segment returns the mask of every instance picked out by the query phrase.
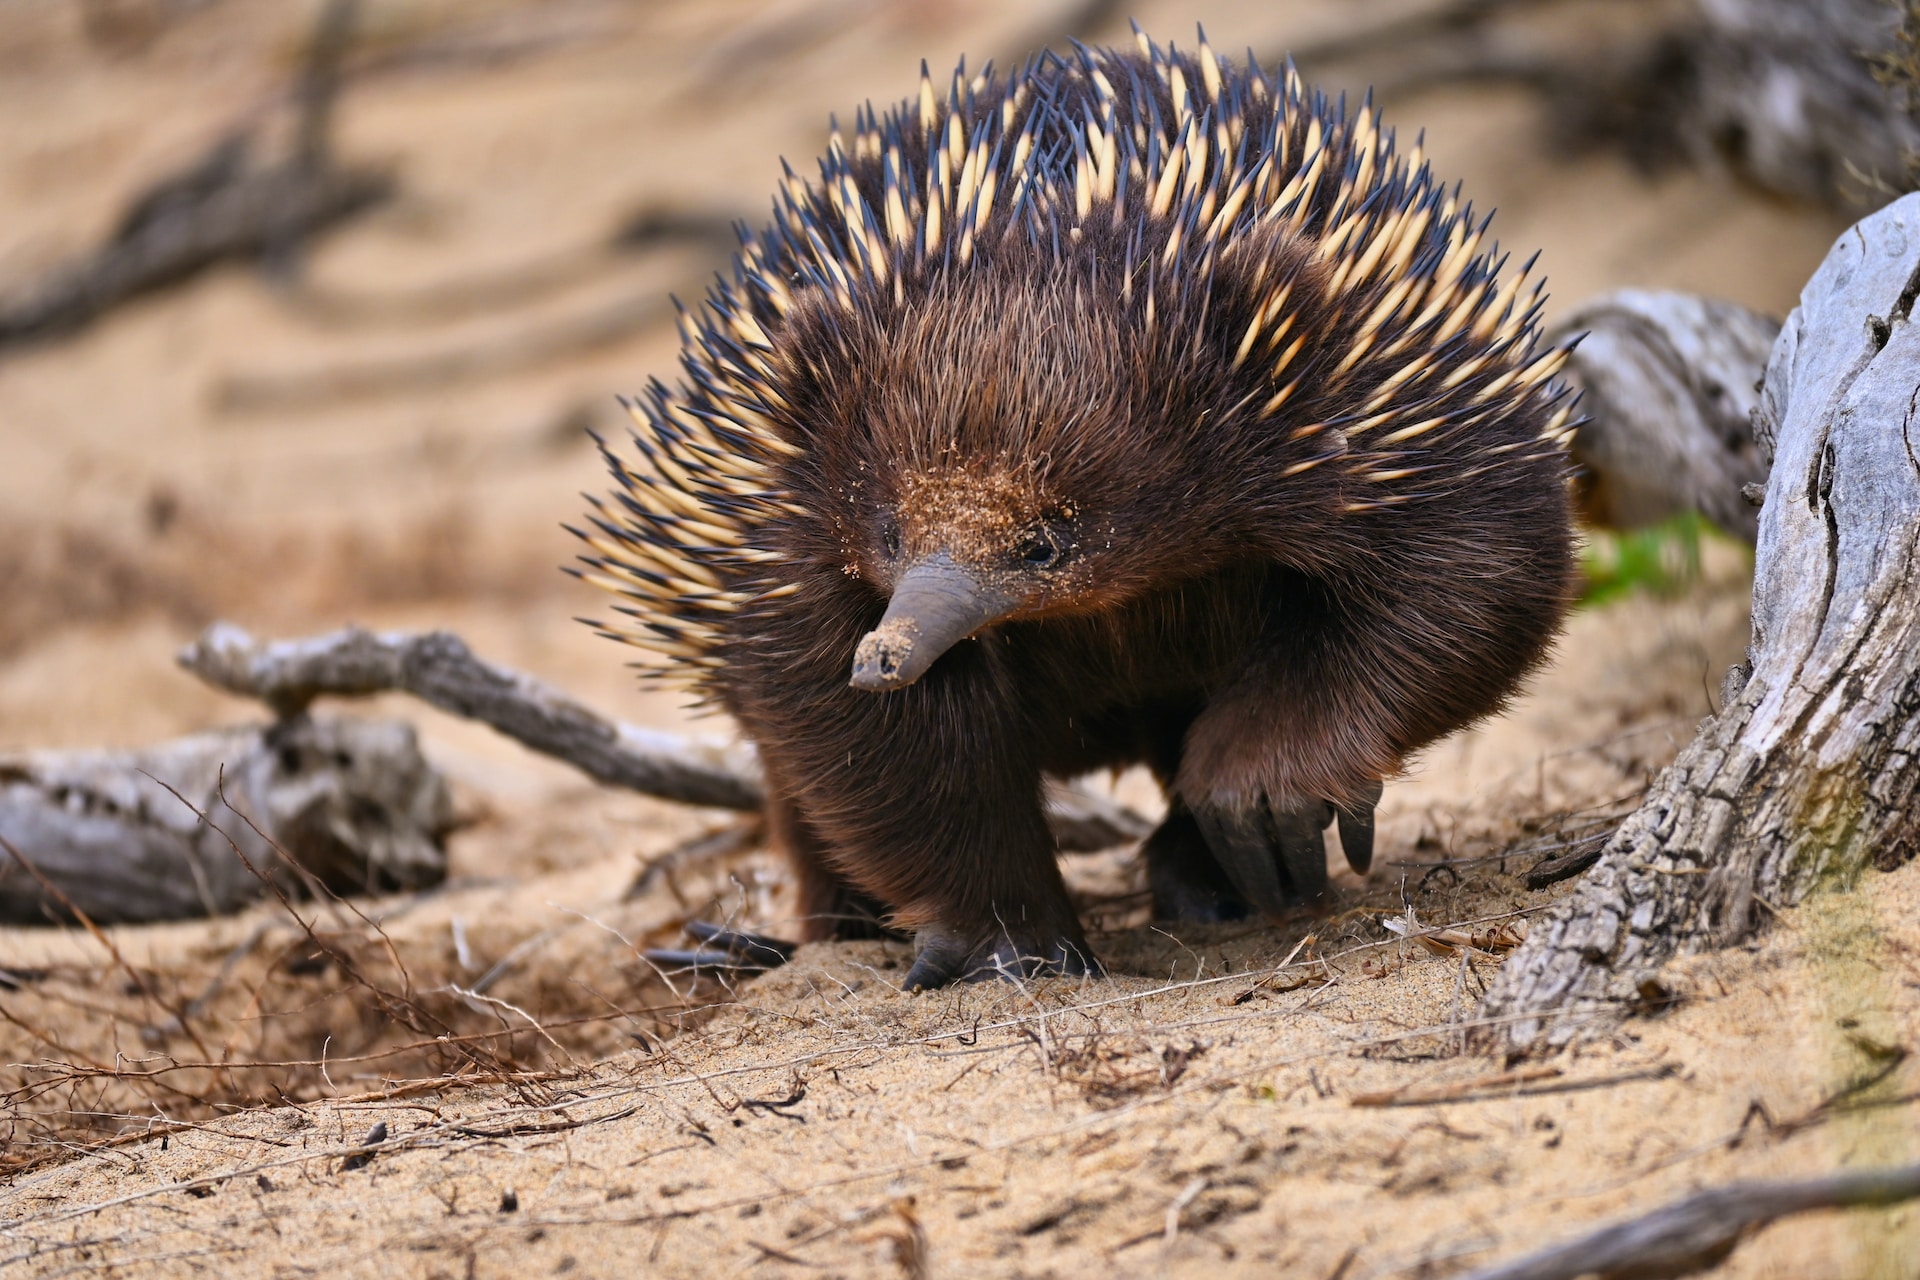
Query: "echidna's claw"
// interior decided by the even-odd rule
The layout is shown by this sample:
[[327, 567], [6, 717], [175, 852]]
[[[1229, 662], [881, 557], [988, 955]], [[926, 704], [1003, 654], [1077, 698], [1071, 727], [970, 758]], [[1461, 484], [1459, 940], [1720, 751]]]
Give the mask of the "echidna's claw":
[[1293, 903], [1314, 902], [1324, 897], [1328, 884], [1327, 851], [1324, 833], [1333, 821], [1332, 807], [1324, 801], [1316, 801], [1297, 808], [1283, 809], [1270, 804], [1267, 812], [1272, 825], [1274, 849], [1284, 868], [1289, 884], [1290, 898]]
[[765, 968], [779, 967], [791, 961], [797, 949], [797, 944], [762, 934], [733, 929], [697, 920], [688, 920], [683, 927], [688, 934], [703, 943]]
[[1286, 893], [1265, 830], [1264, 811], [1259, 809], [1233, 810], [1197, 804], [1193, 808], [1194, 817], [1215, 858], [1239, 892], [1259, 910], [1270, 913], [1280, 911], [1286, 904]]
[[702, 944], [693, 950], [649, 948], [644, 951], [645, 958], [657, 965], [708, 971], [762, 972], [789, 963], [798, 945], [779, 939], [690, 919], [683, 926], [686, 933]]
[[1324, 832], [1333, 820], [1332, 807], [1323, 801], [1313, 801], [1290, 808], [1263, 802], [1237, 811], [1196, 804], [1192, 812], [1215, 857], [1241, 894], [1257, 908], [1269, 914], [1322, 897], [1328, 884]]
[[1363, 806], [1352, 811], [1340, 808], [1336, 813], [1341, 846], [1350, 867], [1357, 873], [1364, 874], [1369, 870], [1372, 859], [1374, 838], [1374, 812], [1382, 793], [1382, 784], [1376, 781], [1368, 789]]

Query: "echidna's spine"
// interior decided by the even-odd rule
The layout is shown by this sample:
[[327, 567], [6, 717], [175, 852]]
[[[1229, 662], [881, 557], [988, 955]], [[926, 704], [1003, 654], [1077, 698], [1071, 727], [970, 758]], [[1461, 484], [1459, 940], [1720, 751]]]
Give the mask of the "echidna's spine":
[[[1045, 53], [1005, 79], [956, 71], [943, 98], [924, 69], [918, 95], [881, 117], [858, 110], [851, 139], [835, 128], [815, 181], [787, 171], [767, 227], [744, 236], [731, 281], [717, 282], [698, 313], [682, 313], [684, 382], [672, 390], [656, 382], [634, 405], [633, 459], [603, 448], [620, 488], [611, 507], [595, 499], [583, 576], [619, 594], [631, 623], [604, 629], [665, 659], [663, 669], [704, 688], [721, 666], [730, 619], [782, 593], [772, 527], [800, 516], [780, 477], [808, 448], [808, 426], [785, 413], [773, 338], [798, 306], [886, 316], [943, 278], [1001, 260], [1101, 281], [1145, 328], [1203, 330], [1210, 314], [1236, 316], [1231, 365], [1264, 374], [1259, 410], [1304, 450], [1282, 478], [1337, 464], [1352, 481], [1345, 509], [1360, 514], [1480, 481], [1521, 460], [1564, 452], [1571, 402], [1553, 378], [1566, 352], [1535, 350], [1540, 291], [1485, 242], [1487, 223], [1432, 177], [1418, 146], [1402, 157], [1368, 101], [1355, 112], [1305, 88], [1290, 64], [1274, 76], [1221, 63], [1202, 35], [1196, 54], [1164, 49], [1139, 36], [1137, 55], [1080, 49], [1069, 59]], [[1542, 425], [1534, 436], [1475, 446], [1476, 427], [1523, 411]], [[1235, 298], [1215, 296], [1231, 277]]]

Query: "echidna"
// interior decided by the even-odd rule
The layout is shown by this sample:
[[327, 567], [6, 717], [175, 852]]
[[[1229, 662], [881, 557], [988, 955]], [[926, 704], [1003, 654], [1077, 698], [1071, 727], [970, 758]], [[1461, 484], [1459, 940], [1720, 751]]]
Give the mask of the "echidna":
[[1040, 56], [1006, 79], [958, 71], [943, 98], [923, 71], [918, 99], [833, 136], [814, 182], [788, 171], [768, 227], [744, 234], [733, 271], [683, 323], [685, 380], [642, 396], [629, 455], [602, 448], [620, 488], [593, 513], [587, 577], [623, 596], [632, 623], [608, 628], [735, 717], [762, 752], [774, 831], [794, 862], [814, 938], [900, 927], [919, 936], [909, 988], [990, 973], [1097, 970], [1061, 879], [1043, 814], [1042, 779], [1144, 761], [1167, 789], [1170, 814], [1145, 845], [1158, 912], [1226, 919], [1318, 897], [1327, 883], [1324, 831], [1337, 820], [1346, 857], [1366, 869], [1379, 788], [1413, 750], [1498, 708], [1542, 655], [1567, 607], [1571, 566], [1565, 451], [1571, 400], [1554, 378], [1565, 352], [1537, 349], [1538, 296], [1483, 243], [1486, 225], [1382, 131], [1370, 101], [1353, 114], [1284, 72], [1223, 64], [1202, 36], [1196, 54], [1158, 47]]

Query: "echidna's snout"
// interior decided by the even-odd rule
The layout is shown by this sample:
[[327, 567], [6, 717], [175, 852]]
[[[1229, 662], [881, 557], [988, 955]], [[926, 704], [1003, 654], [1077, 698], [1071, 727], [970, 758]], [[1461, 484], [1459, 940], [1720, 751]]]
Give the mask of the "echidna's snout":
[[881, 623], [861, 640], [854, 653], [850, 685], [873, 692], [904, 688], [921, 678], [952, 645], [1009, 614], [1018, 603], [1018, 594], [961, 565], [943, 550], [915, 562], [899, 576]]

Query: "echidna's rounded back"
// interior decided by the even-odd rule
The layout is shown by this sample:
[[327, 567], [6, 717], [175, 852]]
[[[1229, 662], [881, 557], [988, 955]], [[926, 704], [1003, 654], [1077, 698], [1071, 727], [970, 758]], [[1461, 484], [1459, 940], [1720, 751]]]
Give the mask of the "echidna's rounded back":
[[728, 620], [793, 588], [779, 573], [780, 529], [802, 516], [830, 417], [795, 412], [796, 389], [851, 331], [882, 329], [939, 294], [979, 279], [1046, 276], [1050, 288], [1085, 287], [1150, 354], [1149, 388], [1184, 376], [1229, 398], [1193, 421], [1261, 443], [1252, 460], [1278, 485], [1314, 481], [1342, 512], [1357, 516], [1558, 480], [1571, 404], [1553, 377], [1565, 353], [1535, 350], [1539, 292], [1484, 244], [1486, 223], [1432, 177], [1417, 146], [1402, 156], [1368, 102], [1353, 111], [1304, 87], [1290, 65], [1275, 75], [1222, 63], [1204, 43], [1191, 55], [1140, 40], [1136, 52], [1045, 53], [1008, 77], [957, 71], [943, 94], [923, 71], [919, 95], [880, 117], [861, 109], [850, 136], [837, 131], [813, 178], [787, 171], [768, 226], [746, 236], [733, 271], [684, 322], [683, 382], [653, 385], [636, 403], [632, 453], [606, 452], [620, 490], [592, 516], [586, 576], [621, 595], [632, 621], [606, 630], [665, 657], [668, 670], [699, 680], [718, 667]]

